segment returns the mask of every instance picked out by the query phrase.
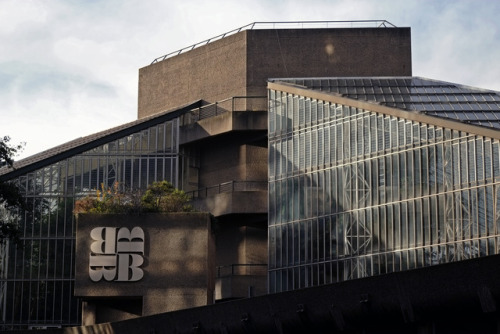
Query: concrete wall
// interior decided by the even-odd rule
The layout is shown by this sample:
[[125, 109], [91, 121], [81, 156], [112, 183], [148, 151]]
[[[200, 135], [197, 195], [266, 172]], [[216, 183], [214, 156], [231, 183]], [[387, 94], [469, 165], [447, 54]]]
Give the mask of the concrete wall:
[[255, 96], [266, 95], [266, 82], [267, 78], [286, 77], [366, 76], [402, 76], [411, 75], [411, 39], [410, 28], [365, 28], [333, 29], [317, 29], [247, 30], [216, 41], [209, 44], [143, 68], [139, 69], [139, 86], [138, 117], [140, 118], [200, 99], [211, 103], [235, 96]]
[[245, 95], [246, 71], [246, 37], [245, 33], [239, 33], [163, 61], [143, 68], [139, 70], [138, 117], [140, 118], [184, 104], [188, 101], [192, 101], [200, 99], [213, 102], [222, 100], [228, 97]]
[[268, 202], [267, 191], [236, 191], [234, 192], [225, 192], [203, 198], [198, 198], [193, 201], [193, 205], [196, 209], [211, 212], [216, 217], [232, 214], [267, 214]]
[[[267, 226], [257, 226], [259, 225], [249, 226], [247, 222], [242, 223], [236, 220], [231, 223], [229, 222], [225, 224], [218, 230], [217, 237], [217, 249], [220, 254], [217, 258], [217, 266], [223, 266], [231, 264], [267, 264]], [[247, 272], [243, 268], [237, 273], [241, 275], [253, 273]]]
[[257, 221], [251, 222], [240, 216], [232, 215], [220, 218], [218, 223], [216, 244], [217, 252], [217, 265], [219, 268], [218, 277], [216, 281], [216, 300], [236, 298], [242, 298], [267, 294], [267, 221]]
[[199, 188], [208, 187], [231, 181], [267, 181], [267, 143], [256, 141], [265, 137], [266, 132], [260, 131], [252, 132], [236, 132], [228, 133], [223, 136], [216, 136], [195, 144], [198, 148], [200, 155]]
[[[83, 323], [124, 320], [131, 317], [148, 315], [205, 305], [212, 303], [215, 284], [215, 243], [209, 213], [173, 213], [167, 214], [122, 215], [103, 215], [91, 214], [79, 215], [77, 225], [75, 295], [84, 299], [83, 315]], [[143, 278], [137, 281], [125, 281], [107, 280], [93, 281], [89, 275], [89, 258], [91, 253], [95, 253], [90, 246], [96, 241], [90, 237], [91, 230], [97, 227], [125, 227], [130, 230], [137, 226], [144, 230], [144, 261], [140, 268], [143, 272]]]
[[408, 76], [412, 74], [411, 65], [411, 33], [410, 28], [337, 28], [333, 29], [300, 29], [278, 30], [253, 30], [247, 32], [247, 95], [266, 95], [266, 83], [268, 78], [313, 77], [348, 76]]
[[229, 302], [124, 321], [87, 327], [78, 327], [37, 332], [48, 334], [104, 334], [198, 333], [336, 333], [363, 334], [398, 333], [412, 334], [487, 333], [499, 333], [500, 277], [500, 254], [480, 258], [354, 280]]

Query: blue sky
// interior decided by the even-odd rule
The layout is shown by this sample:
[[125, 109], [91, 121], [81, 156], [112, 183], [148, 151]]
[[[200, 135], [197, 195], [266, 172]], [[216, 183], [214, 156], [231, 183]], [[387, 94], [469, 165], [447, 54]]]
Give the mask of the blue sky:
[[120, 0], [0, 0], [0, 136], [11, 135], [13, 143], [26, 141], [26, 149], [19, 158], [28, 156], [76, 138], [94, 133], [136, 119], [137, 111], [138, 70], [157, 57], [256, 21], [305, 21], [386, 20], [399, 27], [411, 27], [413, 74], [420, 76], [500, 91], [500, 0], [347, 0], [343, 1], [309, 0], [196, 1]]

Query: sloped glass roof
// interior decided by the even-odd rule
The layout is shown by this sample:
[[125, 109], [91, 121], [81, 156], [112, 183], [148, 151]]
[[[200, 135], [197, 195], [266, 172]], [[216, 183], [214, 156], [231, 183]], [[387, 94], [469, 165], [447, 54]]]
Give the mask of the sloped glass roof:
[[171, 120], [195, 108], [199, 108], [201, 104], [201, 99], [190, 104], [182, 105], [177, 108], [152, 115], [96, 133], [70, 141], [15, 162], [13, 168], [6, 166], [0, 167], [0, 181], [12, 178], [16, 176], [45, 166], [68, 157], [78, 154], [102, 145], [106, 143], [148, 128], [159, 123]]
[[380, 104], [410, 111], [415, 111], [444, 118], [452, 119], [476, 125], [500, 129], [500, 92], [470, 87], [452, 83], [417, 77], [353, 77], [349, 78], [306, 78], [274, 79], [269, 81], [289, 83], [320, 91], [337, 93], [349, 98], [376, 102]]

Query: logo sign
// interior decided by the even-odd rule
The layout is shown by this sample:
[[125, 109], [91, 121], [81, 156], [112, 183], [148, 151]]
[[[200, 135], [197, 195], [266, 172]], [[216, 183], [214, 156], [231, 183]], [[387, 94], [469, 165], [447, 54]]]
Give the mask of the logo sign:
[[98, 227], [91, 230], [90, 236], [94, 240], [91, 245], [91, 251], [89, 261], [89, 274], [91, 281], [98, 282], [103, 279], [107, 281], [131, 282], [143, 279], [143, 271], [140, 267], [144, 261], [143, 257], [144, 253], [144, 231], [139, 227], [134, 227], [131, 231], [127, 228], [105, 227]]

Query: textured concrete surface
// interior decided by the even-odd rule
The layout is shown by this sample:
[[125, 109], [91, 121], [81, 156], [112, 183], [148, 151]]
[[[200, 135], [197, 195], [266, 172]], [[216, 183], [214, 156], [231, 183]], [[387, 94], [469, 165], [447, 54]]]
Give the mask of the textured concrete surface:
[[236, 96], [267, 96], [266, 84], [267, 78], [290, 77], [365, 76], [411, 76], [411, 35], [410, 28], [334, 28], [330, 29], [292, 29], [246, 30], [179, 55], [139, 69], [139, 85], [138, 118], [157, 113], [188, 102], [201, 99], [211, 103]]
[[[85, 301], [83, 319], [88, 322], [114, 321], [137, 316], [141, 316], [211, 304], [213, 300], [213, 294], [215, 282], [215, 243], [209, 213], [172, 213], [170, 214], [113, 215], [83, 214], [78, 217], [76, 242], [76, 276], [74, 294]], [[90, 231], [96, 227], [126, 227], [130, 229], [136, 226], [142, 227], [145, 235], [144, 264], [140, 266], [145, 276], [137, 282], [102, 281], [94, 282], [89, 277], [89, 256], [91, 252], [91, 244]]]

